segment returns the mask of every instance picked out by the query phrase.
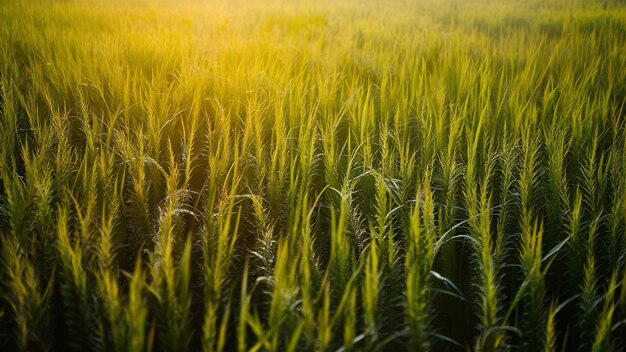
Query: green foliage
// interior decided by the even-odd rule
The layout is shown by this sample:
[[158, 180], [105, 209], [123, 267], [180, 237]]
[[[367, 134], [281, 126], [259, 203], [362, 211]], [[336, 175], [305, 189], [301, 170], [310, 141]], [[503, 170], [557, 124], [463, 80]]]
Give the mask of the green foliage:
[[281, 2], [132, 0], [128, 1], [20, 1], [0, 3], [0, 343], [3, 350], [202, 351], [394, 351], [463, 350], [492, 351], [623, 350], [626, 346], [626, 84], [626, 12], [623, 1], [458, 1], [454, 0]]

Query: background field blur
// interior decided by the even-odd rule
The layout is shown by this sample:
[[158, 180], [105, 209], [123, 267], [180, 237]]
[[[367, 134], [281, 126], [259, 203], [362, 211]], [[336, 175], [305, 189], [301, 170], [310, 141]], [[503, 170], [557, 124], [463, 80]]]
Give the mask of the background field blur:
[[0, 343], [1, 350], [112, 351], [248, 351], [454, 350], [587, 351], [622, 350], [626, 345], [626, 12], [624, 1], [393, 0], [283, 1], [35, 1], [0, 2]]

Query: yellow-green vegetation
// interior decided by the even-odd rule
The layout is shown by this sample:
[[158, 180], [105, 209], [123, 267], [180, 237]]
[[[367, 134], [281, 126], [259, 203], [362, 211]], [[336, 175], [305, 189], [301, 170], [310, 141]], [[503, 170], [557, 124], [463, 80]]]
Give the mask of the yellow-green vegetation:
[[425, 351], [430, 350], [605, 351], [626, 348], [626, 9], [624, 1], [394, 0], [253, 1], [26, 0], [0, 2], [0, 344], [1, 350], [152, 351]]

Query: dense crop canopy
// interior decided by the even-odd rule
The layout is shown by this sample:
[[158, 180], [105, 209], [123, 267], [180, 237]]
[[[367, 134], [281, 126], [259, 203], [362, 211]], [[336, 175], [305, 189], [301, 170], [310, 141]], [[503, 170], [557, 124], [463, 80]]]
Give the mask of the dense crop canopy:
[[623, 1], [401, 0], [290, 1], [26, 0], [0, 2], [0, 350], [116, 351], [383, 351], [618, 350], [626, 348], [626, 103], [626, 9]]

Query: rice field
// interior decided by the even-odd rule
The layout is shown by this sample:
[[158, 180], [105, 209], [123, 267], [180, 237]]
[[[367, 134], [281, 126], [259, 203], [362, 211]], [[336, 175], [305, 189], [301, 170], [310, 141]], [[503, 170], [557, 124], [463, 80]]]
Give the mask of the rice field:
[[615, 351], [626, 349], [626, 2], [618, 0], [416, 0], [323, 0], [315, 2], [292, 0], [128, 0], [0, 1], [0, 349], [7, 351]]

